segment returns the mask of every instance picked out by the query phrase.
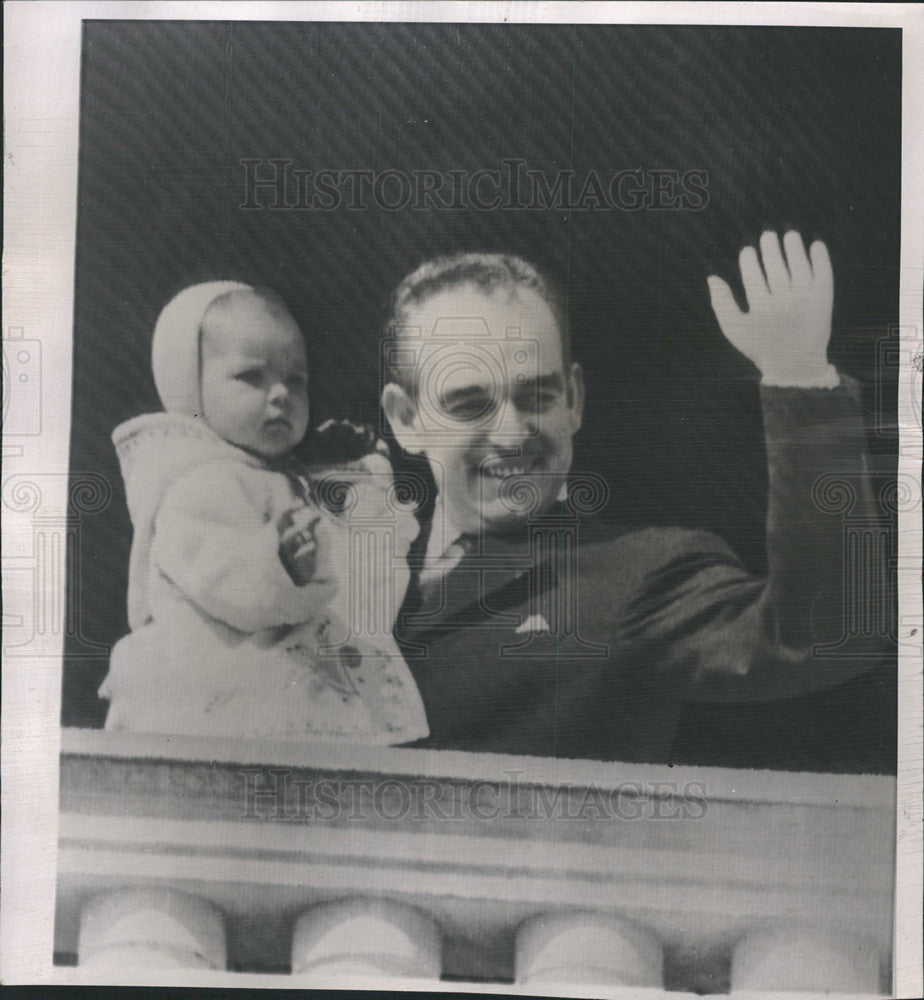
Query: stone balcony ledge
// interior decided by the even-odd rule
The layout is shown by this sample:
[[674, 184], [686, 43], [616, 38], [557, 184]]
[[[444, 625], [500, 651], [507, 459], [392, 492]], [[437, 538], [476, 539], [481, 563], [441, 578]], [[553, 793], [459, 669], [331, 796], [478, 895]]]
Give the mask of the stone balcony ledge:
[[[632, 990], [661, 996], [662, 991], [727, 992], [745, 967], [764, 969], [778, 951], [792, 969], [805, 942], [813, 965], [839, 964], [838, 949], [865, 955], [867, 970], [879, 965], [875, 983], [833, 970], [828, 990], [887, 991], [891, 945], [894, 848], [894, 778], [711, 769], [360, 747], [281, 744], [65, 730], [62, 746], [56, 951], [64, 963], [77, 960], [81, 921], [105, 894], [171, 891], [214, 907], [226, 936], [225, 971], [197, 972], [218, 984], [243, 985], [252, 973], [274, 973], [273, 985], [330, 985], [320, 965], [309, 975], [291, 972], [299, 917], [356, 898], [426, 916], [440, 940], [427, 989], [441, 976], [445, 987], [551, 993], [556, 975], [567, 977], [561, 995], [577, 995], [569, 955], [628, 943], [629, 961], [648, 969], [636, 933], [653, 943], [658, 960]], [[590, 996], [621, 995], [616, 984], [597, 981]], [[537, 921], [543, 938], [526, 940]], [[527, 961], [538, 980], [523, 979]]]

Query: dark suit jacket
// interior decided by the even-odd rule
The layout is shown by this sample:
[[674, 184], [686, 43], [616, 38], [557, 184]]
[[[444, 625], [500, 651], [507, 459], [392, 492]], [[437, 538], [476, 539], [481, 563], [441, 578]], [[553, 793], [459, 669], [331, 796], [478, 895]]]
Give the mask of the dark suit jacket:
[[[677, 529], [617, 527], [584, 516], [574, 503], [564, 503], [512, 536], [485, 536], [445, 579], [422, 594], [413, 582], [395, 631], [425, 703], [432, 735], [415, 746], [518, 754], [667, 762], [684, 700], [750, 700], [789, 697], [834, 684], [870, 666], [882, 650], [843, 648], [843, 655], [818, 655], [817, 644], [834, 644], [843, 636], [845, 591], [842, 553], [845, 515], [875, 517], [865, 473], [864, 430], [851, 386], [832, 389], [762, 388], [769, 471], [767, 534], [769, 577], [752, 577], [723, 540], [706, 532]], [[426, 546], [426, 530], [415, 548], [419, 560]], [[830, 474], [845, 484], [838, 493]]]

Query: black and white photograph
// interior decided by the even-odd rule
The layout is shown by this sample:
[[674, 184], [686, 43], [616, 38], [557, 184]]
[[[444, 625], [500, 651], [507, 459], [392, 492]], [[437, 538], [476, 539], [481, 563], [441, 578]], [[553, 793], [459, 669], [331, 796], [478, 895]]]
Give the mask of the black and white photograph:
[[25, 82], [7, 97], [6, 296], [3, 327], [4, 861], [4, 931], [26, 919], [42, 927], [25, 946], [4, 945], [4, 981], [81, 985], [380, 990], [608, 997], [735, 994], [914, 996], [920, 985], [921, 333], [921, 68], [924, 21], [911, 5], [753, 5], [753, 17], [728, 4], [12, 4], [7, 16], [12, 68]]

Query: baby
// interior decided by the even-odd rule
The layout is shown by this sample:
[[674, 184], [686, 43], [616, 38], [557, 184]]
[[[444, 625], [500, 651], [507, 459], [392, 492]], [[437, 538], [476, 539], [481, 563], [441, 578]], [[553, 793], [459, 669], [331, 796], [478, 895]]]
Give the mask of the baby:
[[[389, 632], [406, 583], [405, 556], [418, 527], [410, 511], [382, 501], [391, 482], [391, 468], [375, 440], [344, 424], [325, 429], [319, 437], [353, 444], [348, 454], [326, 454], [341, 495], [350, 494], [350, 511], [341, 515], [321, 506], [292, 451], [305, 435], [309, 418], [307, 361], [302, 333], [280, 298], [272, 292], [228, 281], [188, 287], [168, 304], [157, 321], [151, 353], [155, 382], [166, 412], [141, 416], [124, 423], [113, 432], [134, 529], [128, 595], [130, 634], [116, 644], [100, 695], [111, 701], [106, 728], [138, 731], [395, 744], [427, 736], [426, 717], [416, 685]], [[355, 590], [391, 588], [378, 629], [351, 630], [351, 604]], [[376, 574], [346, 581], [358, 522], [364, 539], [377, 547]], [[316, 459], [320, 493], [330, 483]]]

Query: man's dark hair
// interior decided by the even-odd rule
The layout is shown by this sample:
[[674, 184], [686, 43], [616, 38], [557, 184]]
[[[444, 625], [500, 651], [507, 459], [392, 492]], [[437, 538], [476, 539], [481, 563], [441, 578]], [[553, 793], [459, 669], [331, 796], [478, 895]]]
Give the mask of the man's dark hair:
[[[532, 265], [521, 258], [511, 255], [468, 252], [436, 258], [424, 263], [403, 280], [394, 293], [390, 315], [385, 328], [385, 338], [390, 344], [401, 338], [401, 328], [408, 325], [409, 313], [432, 297], [444, 291], [465, 286], [472, 286], [488, 295], [498, 289], [507, 289], [512, 293], [522, 289], [533, 291], [548, 305], [554, 317], [560, 334], [565, 372], [570, 367], [570, 339], [566, 313], [559, 295], [548, 280]], [[398, 364], [390, 361], [387, 370], [388, 379], [402, 387], [412, 398], [416, 396], [416, 365]]]

